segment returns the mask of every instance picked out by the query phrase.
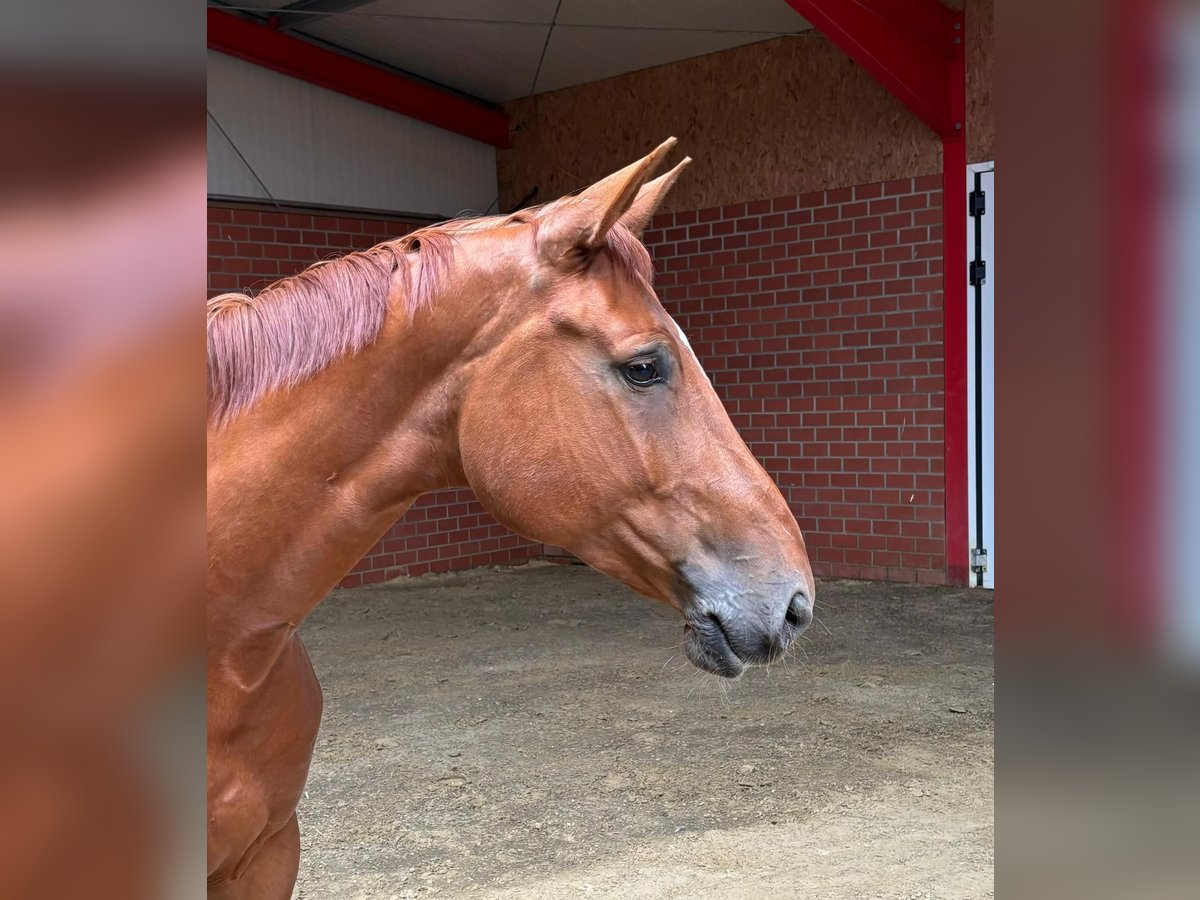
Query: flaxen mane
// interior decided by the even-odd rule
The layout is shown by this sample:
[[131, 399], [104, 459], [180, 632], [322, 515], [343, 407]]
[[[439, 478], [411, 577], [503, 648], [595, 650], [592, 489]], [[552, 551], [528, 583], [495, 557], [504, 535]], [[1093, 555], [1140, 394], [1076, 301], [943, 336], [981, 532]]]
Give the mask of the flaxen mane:
[[[449, 272], [456, 235], [518, 222], [537, 224], [530, 209], [507, 216], [450, 221], [332, 260], [319, 262], [298, 274], [278, 280], [255, 295], [234, 292], [214, 297], [207, 302], [208, 376], [208, 414], [210, 424], [218, 427], [251, 407], [271, 391], [293, 388], [347, 355], [359, 352], [375, 340], [386, 320], [393, 294], [408, 314], [429, 303]], [[625, 227], [617, 225], [608, 233], [608, 248], [613, 259], [629, 276], [652, 282], [652, 265], [646, 249]]]

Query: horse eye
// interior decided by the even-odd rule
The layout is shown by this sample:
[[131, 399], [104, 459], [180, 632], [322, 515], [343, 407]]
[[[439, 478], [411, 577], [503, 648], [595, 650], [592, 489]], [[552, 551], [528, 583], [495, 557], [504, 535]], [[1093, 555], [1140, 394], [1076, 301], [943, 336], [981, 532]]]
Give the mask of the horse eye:
[[625, 377], [634, 385], [643, 386], [652, 384], [660, 379], [656, 364], [651, 361], [640, 361], [624, 366]]

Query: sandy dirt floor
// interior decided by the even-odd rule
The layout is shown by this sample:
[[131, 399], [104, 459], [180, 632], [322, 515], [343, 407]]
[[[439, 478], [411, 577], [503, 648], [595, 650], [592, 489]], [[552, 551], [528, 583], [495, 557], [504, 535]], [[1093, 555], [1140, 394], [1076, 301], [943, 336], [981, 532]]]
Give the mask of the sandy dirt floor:
[[729, 683], [698, 672], [683, 659], [678, 615], [583, 567], [546, 564], [401, 581], [332, 595], [302, 629], [325, 692], [325, 714], [300, 818], [304, 851], [296, 896], [303, 898], [734, 898], [816, 898], [820, 900], [971, 900], [993, 896], [993, 677], [991, 593], [861, 582], [824, 582], [818, 585], [817, 619], [791, 659]]

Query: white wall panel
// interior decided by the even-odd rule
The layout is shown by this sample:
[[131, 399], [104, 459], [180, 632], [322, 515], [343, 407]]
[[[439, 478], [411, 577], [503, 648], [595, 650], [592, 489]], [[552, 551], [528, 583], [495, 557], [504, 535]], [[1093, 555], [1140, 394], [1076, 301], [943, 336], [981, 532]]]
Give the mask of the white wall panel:
[[239, 158], [231, 145], [214, 123], [210, 117], [207, 121], [207, 149], [209, 192], [234, 197], [266, 199], [268, 195], [254, 178], [250, 171]]
[[[495, 149], [489, 145], [210, 50], [208, 58], [208, 109], [274, 197], [282, 201], [450, 216], [466, 211], [484, 212], [497, 195]], [[265, 194], [221, 132], [209, 121], [209, 194], [261, 199]]]

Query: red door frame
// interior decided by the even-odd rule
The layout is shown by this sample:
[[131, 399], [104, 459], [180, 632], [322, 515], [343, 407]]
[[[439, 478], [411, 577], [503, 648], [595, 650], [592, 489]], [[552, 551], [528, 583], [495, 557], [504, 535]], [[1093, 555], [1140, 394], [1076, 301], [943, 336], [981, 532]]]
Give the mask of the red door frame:
[[965, 15], [934, 0], [787, 0], [790, 5], [889, 90], [941, 138], [943, 145], [943, 260], [944, 472], [946, 575], [950, 584], [965, 585], [969, 577], [967, 370], [967, 229], [965, 77]]

